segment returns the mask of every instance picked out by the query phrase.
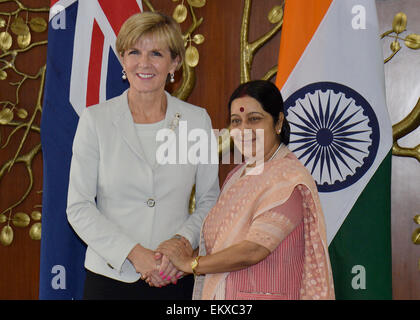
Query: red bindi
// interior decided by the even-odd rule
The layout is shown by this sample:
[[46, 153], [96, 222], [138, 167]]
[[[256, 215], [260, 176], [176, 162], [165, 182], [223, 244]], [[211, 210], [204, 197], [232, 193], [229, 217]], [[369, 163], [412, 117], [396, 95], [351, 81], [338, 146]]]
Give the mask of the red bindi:
[[240, 112], [244, 112], [244, 107], [240, 107]]

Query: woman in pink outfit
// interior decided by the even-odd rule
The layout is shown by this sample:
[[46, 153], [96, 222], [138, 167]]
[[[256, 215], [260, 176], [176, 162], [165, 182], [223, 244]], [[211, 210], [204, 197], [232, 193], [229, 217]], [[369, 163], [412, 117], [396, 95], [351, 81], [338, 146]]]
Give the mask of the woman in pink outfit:
[[227, 177], [217, 203], [209, 213], [203, 223], [199, 251], [193, 255], [181, 241], [163, 242], [157, 250], [169, 257], [171, 261], [179, 270], [196, 275], [193, 299], [252, 299], [335, 299], [333, 281], [327, 246], [325, 224], [315, 182], [310, 174], [297, 158], [286, 146], [289, 142], [290, 129], [284, 114], [282, 97], [276, 86], [268, 81], [257, 80], [243, 84], [235, 90], [229, 102], [229, 108], [231, 116], [231, 132], [235, 145], [243, 154], [245, 162], [234, 169]]

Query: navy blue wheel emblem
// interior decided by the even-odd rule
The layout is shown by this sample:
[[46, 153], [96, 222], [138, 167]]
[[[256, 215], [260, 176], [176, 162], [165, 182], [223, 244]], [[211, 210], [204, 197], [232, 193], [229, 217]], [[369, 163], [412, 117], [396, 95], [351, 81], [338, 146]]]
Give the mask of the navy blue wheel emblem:
[[331, 192], [340, 190], [351, 185], [360, 179], [372, 165], [376, 157], [379, 144], [380, 135], [378, 122], [375, 114], [369, 103], [358, 93], [349, 87], [334, 82], [321, 82], [308, 85], [300, 89], [289, 97], [284, 104], [286, 117], [290, 123], [291, 133], [289, 147], [312, 174], [320, 192]]

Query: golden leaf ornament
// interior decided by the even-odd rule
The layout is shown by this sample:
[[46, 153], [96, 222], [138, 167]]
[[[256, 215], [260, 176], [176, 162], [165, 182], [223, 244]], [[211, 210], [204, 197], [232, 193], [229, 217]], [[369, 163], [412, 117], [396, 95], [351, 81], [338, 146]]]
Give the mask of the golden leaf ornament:
[[398, 40], [396, 40], [392, 42], [391, 43], [390, 47], [393, 52], [394, 52], [398, 51], [401, 47], [400, 42], [399, 44]]
[[6, 21], [4, 19], [0, 18], [0, 28], [2, 28], [6, 26]]
[[197, 34], [192, 38], [194, 39], [192, 39], [194, 43], [198, 45], [203, 43], [205, 39], [205, 37], [201, 34]]
[[28, 226], [30, 222], [30, 218], [28, 214], [21, 212], [15, 214], [12, 220], [13, 225], [17, 227], [26, 227]]
[[404, 41], [405, 41], [406, 46], [412, 49], [420, 49], [420, 35], [418, 34], [411, 34], [407, 36]]
[[4, 51], [8, 51], [12, 45], [12, 38], [10, 34], [7, 32], [5, 31], [0, 33], [0, 49], [2, 49]]
[[188, 2], [192, 7], [201, 8], [201, 7], [205, 6], [206, 2], [206, 0], [188, 0]]
[[7, 217], [3, 214], [0, 214], [0, 223], [3, 223], [7, 221]]
[[0, 80], [5, 80], [7, 78], [7, 74], [4, 70], [0, 70]]
[[23, 35], [19, 35], [17, 36], [17, 40], [18, 46], [22, 49], [26, 48], [31, 42], [31, 34], [29, 31], [28, 33]]
[[17, 110], [17, 116], [22, 119], [24, 119], [28, 116], [28, 112], [25, 109], [21, 108]]
[[413, 219], [415, 223], [420, 225], [420, 215], [416, 215]]
[[40, 211], [33, 211], [31, 214], [31, 218], [36, 221], [42, 220], [41, 219], [42, 215]]
[[412, 240], [413, 244], [418, 244], [416, 245], [420, 244], [420, 228], [418, 228], [413, 232], [412, 236]]
[[268, 15], [268, 20], [273, 24], [277, 23], [281, 21], [283, 17], [283, 10], [282, 6], [279, 5], [272, 8]]
[[407, 17], [405, 13], [401, 12], [397, 14], [396, 14], [393, 21], [392, 26], [393, 31], [397, 33], [398, 34], [404, 32], [406, 28], [407, 24]]
[[196, 47], [192, 46], [189, 46], [186, 50], [185, 60], [186, 60], [187, 65], [191, 67], [195, 67], [198, 65], [199, 59], [199, 53]]
[[13, 120], [13, 117], [14, 115], [12, 110], [8, 108], [4, 108], [1, 112], [0, 110], [0, 124], [5, 125], [9, 123], [9, 122]]
[[12, 23], [10, 27], [12, 32], [16, 35], [24, 35], [28, 33], [29, 32], [29, 28], [25, 22], [24, 21], [22, 17], [17, 17]]
[[184, 22], [187, 16], [187, 9], [184, 4], [181, 4], [177, 5], [173, 13], [173, 17], [176, 22], [180, 23]]
[[36, 240], [40, 240], [41, 238], [41, 224], [42, 223], [38, 222], [34, 224], [33, 224], [30, 229], [29, 231], [29, 235], [31, 239]]
[[14, 235], [13, 230], [9, 225], [3, 227], [0, 233], [0, 242], [3, 246], [7, 246], [11, 244], [13, 240]]
[[39, 32], [38, 33], [45, 31], [47, 28], [47, 23], [44, 18], [38, 17], [36, 17], [32, 19], [31, 20], [29, 23], [30, 28], [35, 32]]

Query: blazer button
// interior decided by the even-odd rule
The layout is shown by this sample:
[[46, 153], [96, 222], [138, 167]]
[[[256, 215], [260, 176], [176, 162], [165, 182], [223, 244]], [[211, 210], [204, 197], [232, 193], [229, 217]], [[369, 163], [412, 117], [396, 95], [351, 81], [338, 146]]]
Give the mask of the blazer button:
[[155, 200], [151, 198], [147, 200], [147, 205], [150, 207], [154, 207], [155, 205]]

